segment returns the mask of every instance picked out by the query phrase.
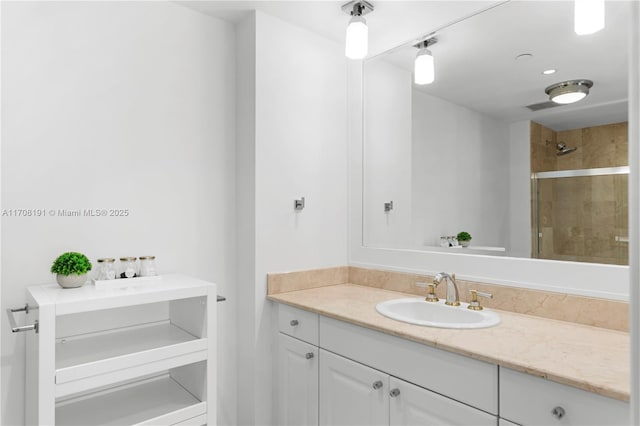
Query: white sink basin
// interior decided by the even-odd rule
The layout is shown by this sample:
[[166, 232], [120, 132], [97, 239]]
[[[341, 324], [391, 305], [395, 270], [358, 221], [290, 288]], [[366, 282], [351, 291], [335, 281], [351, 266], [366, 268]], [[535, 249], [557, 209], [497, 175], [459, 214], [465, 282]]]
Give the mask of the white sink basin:
[[404, 298], [400, 299], [395, 299], [380, 303], [376, 305], [376, 310], [381, 314], [392, 319], [412, 324], [441, 328], [462, 329], [484, 328], [494, 326], [500, 323], [500, 319], [499, 315], [492, 311], [485, 309], [479, 311], [475, 311], [467, 309], [468, 303], [463, 303], [456, 307], [445, 305], [443, 300], [437, 302], [427, 302], [422, 298]]

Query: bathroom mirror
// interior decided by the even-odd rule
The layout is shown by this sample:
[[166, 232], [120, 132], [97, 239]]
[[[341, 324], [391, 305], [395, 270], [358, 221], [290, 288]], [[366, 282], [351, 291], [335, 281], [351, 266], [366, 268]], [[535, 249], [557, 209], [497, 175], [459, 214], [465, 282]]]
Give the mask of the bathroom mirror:
[[[628, 264], [628, 212], [627, 191], [628, 167], [627, 47], [629, 2], [606, 1], [604, 30], [579, 37], [574, 31], [573, 1], [514, 1], [503, 3], [464, 20], [424, 35], [364, 62], [363, 113], [363, 247], [390, 248], [612, 264]], [[562, 105], [551, 102], [544, 89], [556, 83], [579, 79], [593, 81], [588, 95], [577, 103]], [[437, 41], [429, 46], [435, 62], [435, 82], [425, 85], [413, 84], [413, 72], [418, 43], [433, 36]], [[450, 247], [446, 237], [456, 236], [462, 230], [472, 236], [470, 247]]]

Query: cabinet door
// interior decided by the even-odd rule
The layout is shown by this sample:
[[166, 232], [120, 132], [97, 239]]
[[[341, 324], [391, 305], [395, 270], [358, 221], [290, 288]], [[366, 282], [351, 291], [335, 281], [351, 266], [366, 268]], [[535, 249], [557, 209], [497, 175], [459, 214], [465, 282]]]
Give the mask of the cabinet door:
[[326, 351], [320, 349], [320, 408], [319, 415], [320, 425], [333, 426], [354, 426], [361, 425], [366, 426], [388, 426], [389, 418], [389, 398], [388, 375], [355, 362]]
[[390, 426], [413, 426], [417, 425], [424, 426], [467, 425], [486, 426], [495, 426], [497, 422], [497, 417], [428, 390], [395, 378], [391, 376], [390, 381]]
[[279, 363], [278, 414], [278, 425], [288, 426], [318, 425], [318, 348], [309, 344], [283, 334], [279, 332]]

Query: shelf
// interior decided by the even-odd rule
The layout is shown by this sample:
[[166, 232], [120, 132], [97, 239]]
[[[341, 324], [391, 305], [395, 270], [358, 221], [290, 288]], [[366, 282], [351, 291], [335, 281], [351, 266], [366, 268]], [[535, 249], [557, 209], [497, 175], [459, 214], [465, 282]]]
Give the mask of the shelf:
[[105, 332], [65, 339], [56, 343], [56, 397], [66, 396], [75, 393], [172, 368], [206, 359], [208, 342], [207, 338], [199, 339], [168, 322], [163, 322]]
[[68, 426], [119, 425], [134, 425], [138, 424], [157, 425], [168, 425], [175, 424], [204, 415], [207, 410], [206, 402], [200, 401], [167, 375], [135, 384], [124, 386], [107, 391], [57, 404], [56, 409], [56, 424]]
[[216, 423], [216, 316], [217, 308], [215, 283], [177, 274], [168, 274], [152, 279], [123, 279], [103, 289], [89, 283], [79, 288], [63, 289], [55, 283], [28, 287], [27, 301], [30, 308], [26, 321], [39, 321], [38, 333], [27, 333], [26, 340], [25, 390], [26, 394], [25, 424], [69, 426], [109, 425], [160, 426], [199, 426]]
[[120, 284], [112, 287], [101, 289], [92, 284], [86, 284], [79, 288], [63, 289], [58, 284], [52, 284], [30, 287], [29, 291], [39, 307], [55, 306], [56, 316], [85, 312], [173, 300], [210, 295], [215, 296], [215, 285], [211, 283], [190, 277], [176, 274], [168, 274], [150, 282], [132, 279], [131, 281], [120, 280], [128, 284], [124, 287]]

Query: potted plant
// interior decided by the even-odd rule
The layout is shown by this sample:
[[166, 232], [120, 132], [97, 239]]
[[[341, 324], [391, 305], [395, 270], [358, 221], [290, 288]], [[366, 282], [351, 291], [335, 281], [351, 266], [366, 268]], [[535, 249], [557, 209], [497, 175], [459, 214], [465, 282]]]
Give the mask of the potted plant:
[[470, 234], [466, 231], [462, 231], [457, 234], [457, 239], [459, 243], [462, 247], [468, 247], [472, 238]]
[[87, 281], [87, 272], [92, 269], [92, 264], [86, 256], [80, 253], [74, 252], [66, 252], [56, 258], [51, 267], [51, 272], [57, 274], [56, 277], [57, 283], [64, 288], [73, 288], [82, 286]]

